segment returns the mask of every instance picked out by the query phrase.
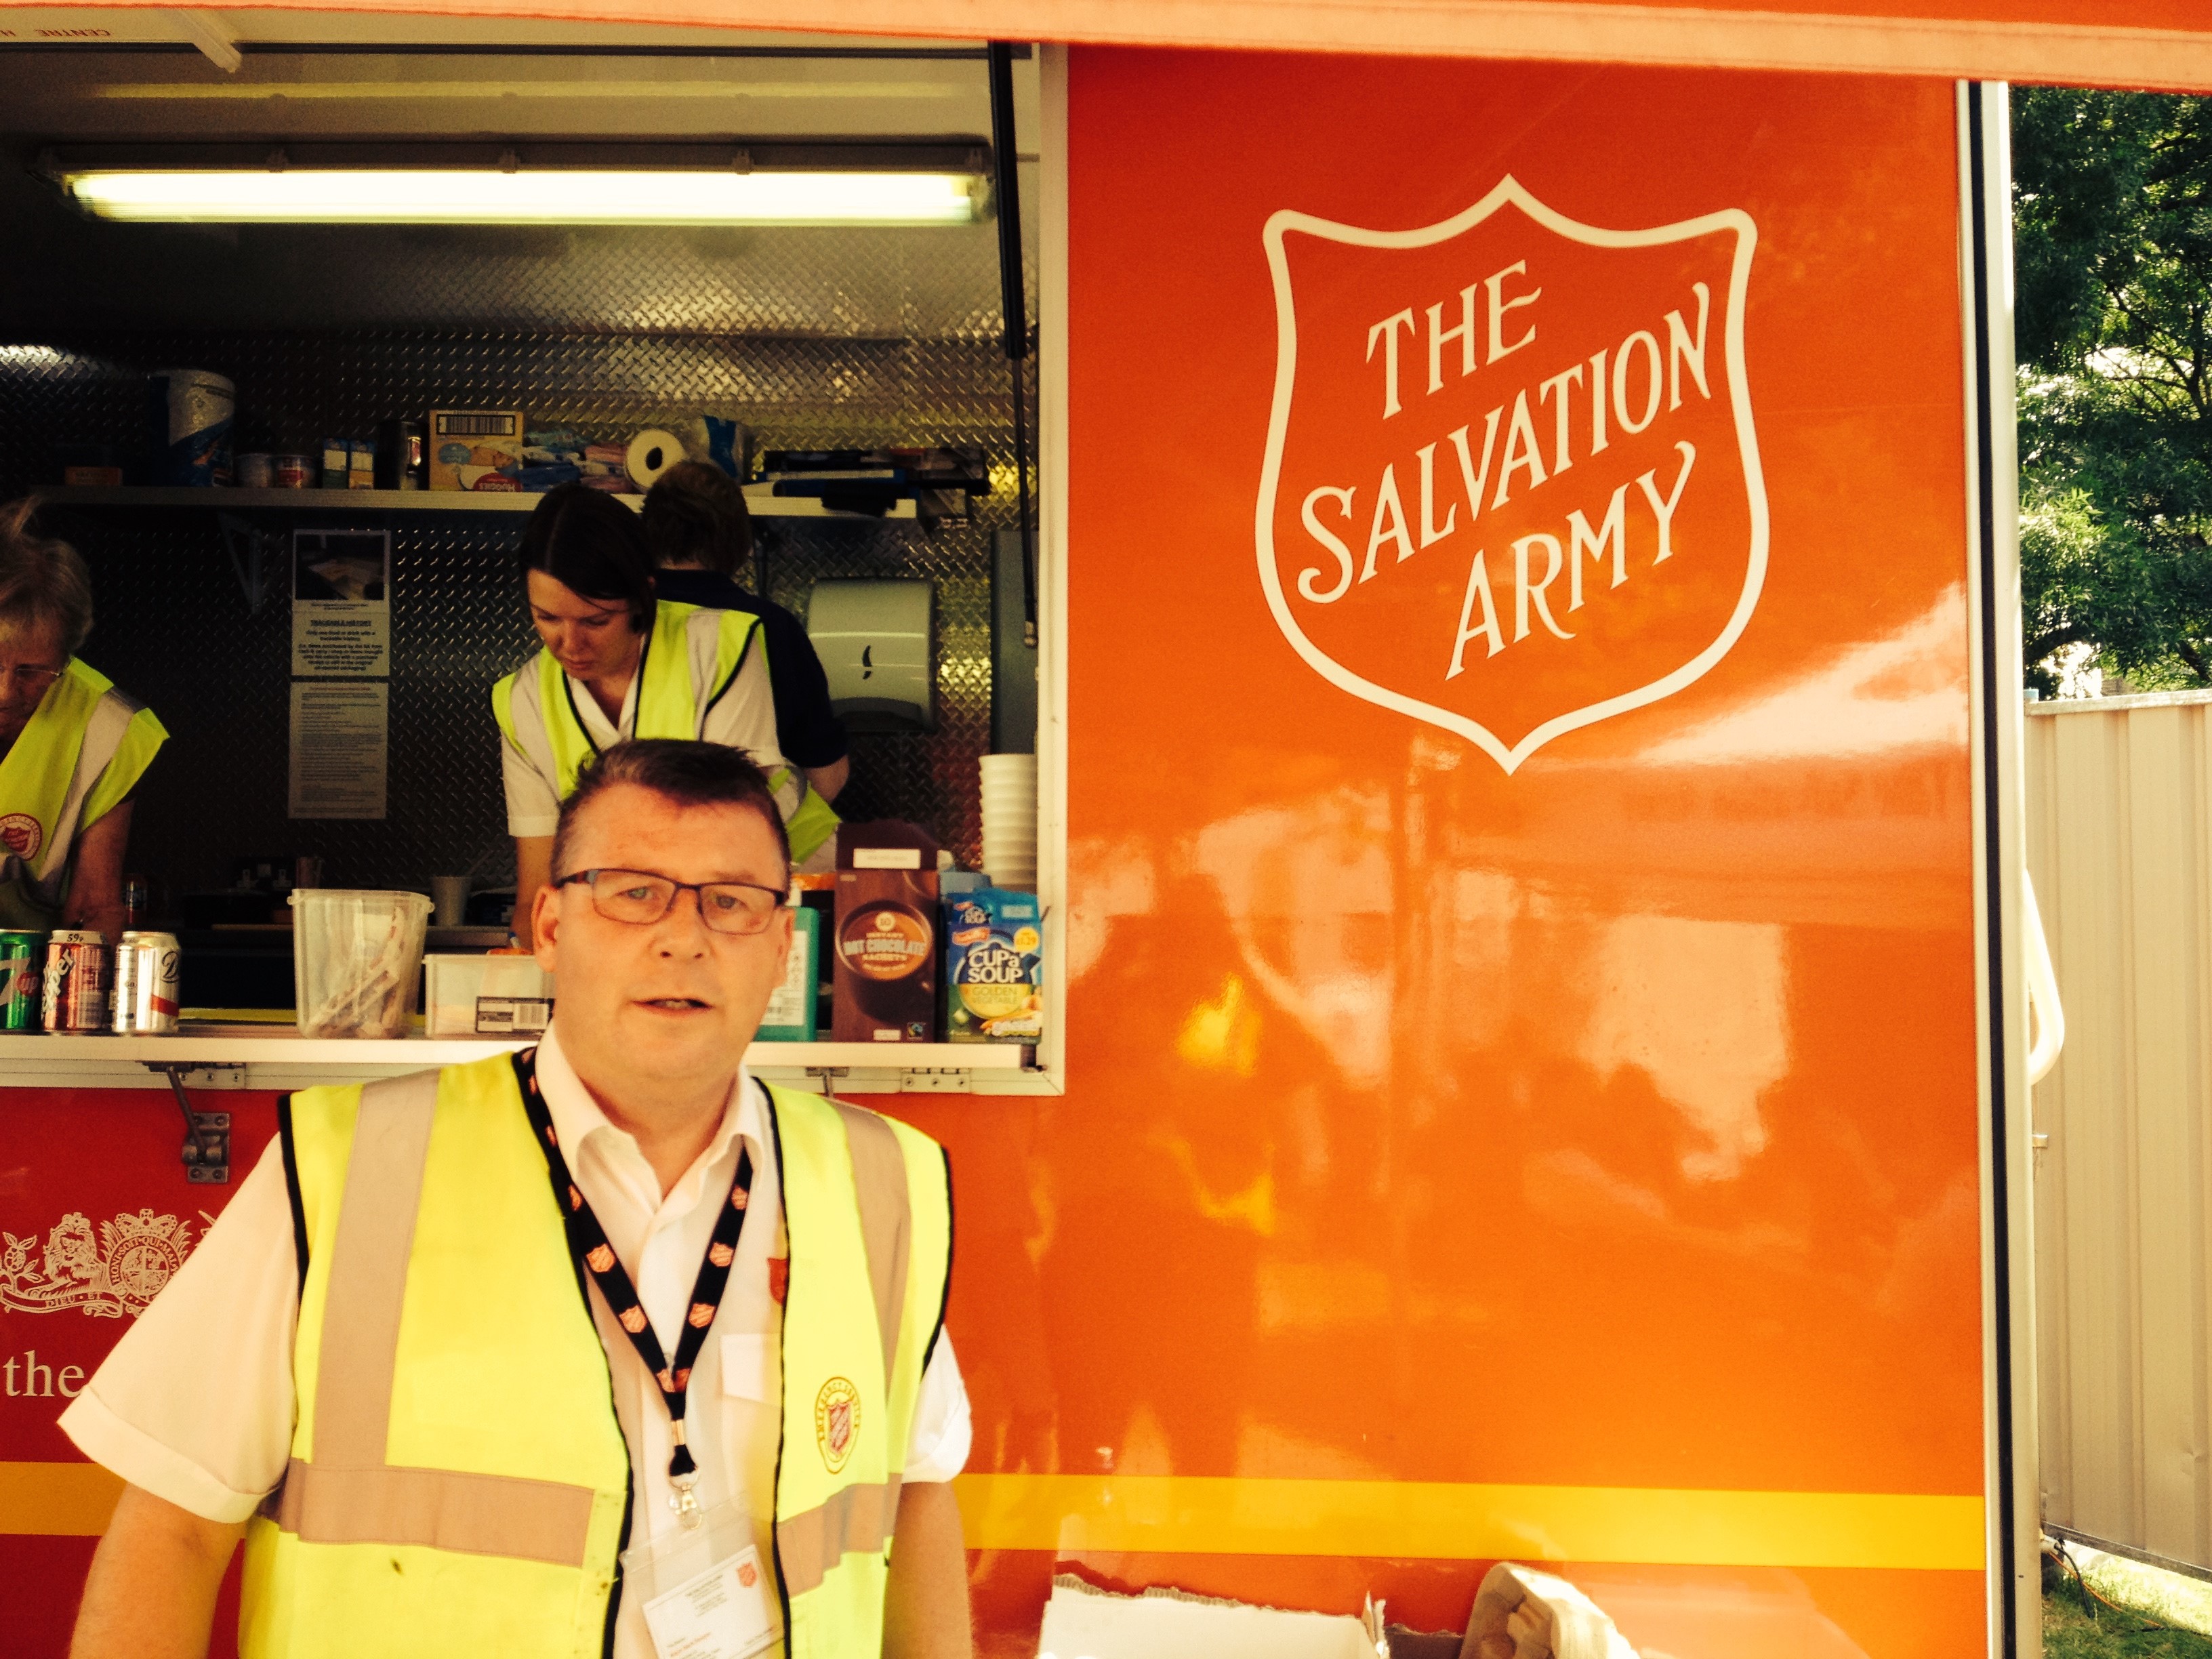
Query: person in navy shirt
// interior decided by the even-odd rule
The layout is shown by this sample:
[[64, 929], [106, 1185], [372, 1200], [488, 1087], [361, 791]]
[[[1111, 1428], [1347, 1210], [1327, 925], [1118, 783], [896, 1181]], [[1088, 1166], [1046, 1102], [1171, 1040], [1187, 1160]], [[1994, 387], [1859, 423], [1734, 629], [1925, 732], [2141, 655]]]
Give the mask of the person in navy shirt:
[[669, 470], [648, 492], [643, 511], [644, 531], [656, 564], [656, 598], [707, 608], [748, 611], [759, 617], [767, 654], [779, 748], [787, 761], [802, 769], [815, 791], [826, 801], [833, 801], [850, 775], [847, 735], [830, 703], [825, 672], [802, 623], [789, 611], [738, 585], [733, 574], [752, 559], [752, 528], [741, 484], [707, 462], [685, 461]]

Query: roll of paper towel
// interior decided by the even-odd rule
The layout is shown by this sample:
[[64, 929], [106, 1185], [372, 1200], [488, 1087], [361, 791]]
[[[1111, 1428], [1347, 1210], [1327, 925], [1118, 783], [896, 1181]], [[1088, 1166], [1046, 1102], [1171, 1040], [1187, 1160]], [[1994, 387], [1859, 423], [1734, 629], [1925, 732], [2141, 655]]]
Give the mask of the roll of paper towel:
[[626, 471], [632, 483], [641, 490], [649, 490], [665, 472], [687, 458], [682, 441], [674, 434], [662, 429], [647, 429], [637, 434], [629, 443], [626, 455]]

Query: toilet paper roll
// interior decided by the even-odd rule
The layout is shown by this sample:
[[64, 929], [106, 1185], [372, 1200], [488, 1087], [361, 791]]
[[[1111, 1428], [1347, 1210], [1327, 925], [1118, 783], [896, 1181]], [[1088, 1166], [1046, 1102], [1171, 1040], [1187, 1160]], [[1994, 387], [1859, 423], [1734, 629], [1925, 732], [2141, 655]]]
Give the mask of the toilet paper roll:
[[662, 429], [647, 429], [636, 434], [627, 448], [625, 470], [631, 482], [641, 490], [648, 490], [665, 471], [687, 458], [684, 445], [676, 435]]

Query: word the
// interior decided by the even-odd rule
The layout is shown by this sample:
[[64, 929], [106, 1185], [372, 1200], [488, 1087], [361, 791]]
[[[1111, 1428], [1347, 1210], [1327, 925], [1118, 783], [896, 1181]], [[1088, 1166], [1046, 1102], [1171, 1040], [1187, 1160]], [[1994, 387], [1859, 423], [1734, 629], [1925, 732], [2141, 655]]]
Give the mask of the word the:
[[[63, 1365], [58, 1375], [54, 1367], [39, 1361], [34, 1349], [0, 1362], [0, 1385], [8, 1397], [56, 1397], [74, 1398], [81, 1392], [87, 1373], [77, 1365]], [[17, 1386], [20, 1373], [22, 1386]]]

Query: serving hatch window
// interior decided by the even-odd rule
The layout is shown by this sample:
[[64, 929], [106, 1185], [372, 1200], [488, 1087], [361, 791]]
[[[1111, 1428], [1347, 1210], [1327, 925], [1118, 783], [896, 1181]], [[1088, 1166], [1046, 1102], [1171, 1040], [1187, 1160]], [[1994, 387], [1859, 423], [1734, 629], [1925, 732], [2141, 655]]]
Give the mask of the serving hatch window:
[[[240, 868], [282, 872], [318, 857], [331, 884], [426, 887], [433, 875], [468, 870], [481, 898], [514, 877], [487, 689], [535, 645], [509, 556], [524, 520], [505, 504], [386, 508], [386, 489], [432, 484], [429, 455], [410, 479], [376, 448], [391, 429], [445, 410], [519, 413], [514, 453], [471, 440], [465, 495], [526, 494], [557, 476], [625, 493], [641, 435], [718, 453], [745, 482], [756, 533], [743, 583], [805, 619], [820, 584], [926, 583], [925, 719], [849, 721], [851, 776], [836, 805], [846, 820], [919, 823], [967, 868], [984, 860], [984, 755], [1035, 750], [1038, 730], [1036, 506], [1039, 59], [1024, 47], [1006, 55], [1009, 170], [995, 149], [991, 64], [984, 45], [271, 11], [234, 19], [240, 38], [210, 46], [170, 14], [127, 21], [149, 39], [0, 52], [1, 122], [19, 165], [0, 171], [0, 213], [14, 228], [0, 274], [0, 496], [46, 489], [94, 568], [100, 617], [86, 657], [163, 714], [173, 745], [141, 796], [139, 860], [167, 902], [239, 891]], [[343, 605], [389, 612], [383, 817], [299, 820], [286, 811], [296, 608]], [[146, 485], [147, 375], [182, 367], [229, 383], [229, 478], [221, 511], [129, 510], [127, 493]], [[354, 593], [349, 565], [320, 537], [383, 537], [388, 575]], [[369, 495], [332, 501], [331, 446]], [[1030, 881], [1056, 884], [1031, 828]]]

